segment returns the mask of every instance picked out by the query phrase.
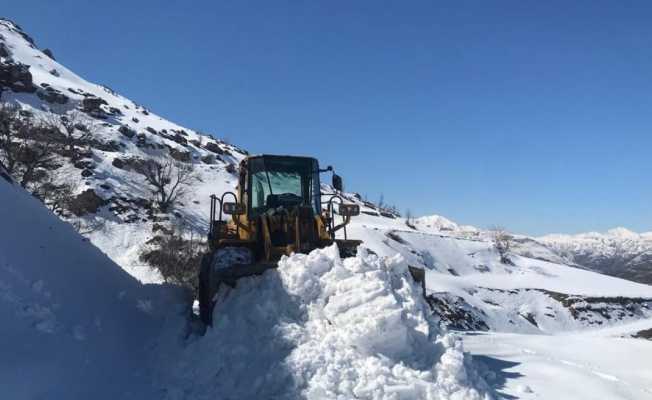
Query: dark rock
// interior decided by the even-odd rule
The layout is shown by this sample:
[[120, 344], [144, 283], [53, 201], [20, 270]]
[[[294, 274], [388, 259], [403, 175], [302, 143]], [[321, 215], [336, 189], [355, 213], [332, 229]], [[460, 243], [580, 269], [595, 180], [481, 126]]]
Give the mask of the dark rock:
[[158, 134], [158, 132], [154, 129], [151, 127], [146, 127], [146, 131], [147, 131], [152, 134]]
[[123, 115], [122, 111], [119, 109], [115, 107], [109, 107], [109, 112], [110, 114], [115, 116], [119, 116]]
[[222, 155], [223, 153], [224, 155], [224, 151], [217, 143], [213, 142], [207, 142], [204, 146], [205, 149], [214, 153]]
[[77, 216], [82, 216], [89, 213], [96, 213], [99, 208], [109, 203], [97, 195], [93, 189], [87, 189], [87, 190], [76, 196], [70, 201], [69, 210], [72, 213]]
[[125, 125], [122, 125], [118, 130], [121, 134], [131, 139], [132, 138], [136, 135], [136, 131]]
[[76, 168], [81, 169], [93, 169], [96, 167], [92, 160], [80, 160], [78, 161], [77, 161], [72, 165]]
[[652, 340], [652, 329], [648, 329], [646, 330], [642, 330], [633, 335], [632, 337], [637, 338]]
[[237, 173], [237, 169], [235, 165], [231, 163], [226, 166], [226, 171], [232, 174], [236, 174]]
[[55, 89], [49, 86], [44, 89], [39, 89], [36, 93], [38, 97], [42, 100], [52, 104], [66, 104], [69, 99], [66, 95]]
[[10, 53], [8, 48], [7, 47], [4, 43], [0, 43], [0, 57], [5, 58], [6, 58], [10, 57]]
[[92, 95], [88, 96], [85, 95], [85, 97], [82, 102], [82, 111], [93, 117], [102, 119], [106, 119], [107, 115], [105, 111], [100, 106], [109, 104], [103, 99]]
[[126, 164], [123, 160], [119, 158], [115, 158], [112, 162], [112, 165], [117, 168], [120, 169], [124, 169]]
[[15, 92], [22, 92], [31, 93], [35, 92], [37, 88], [33, 83], [32, 76], [29, 70], [30, 66], [20, 63], [11, 62], [0, 62], [0, 91], [6, 88], [10, 89]]
[[114, 141], [105, 142], [93, 139], [88, 141], [88, 145], [89, 145], [93, 148], [103, 151], [108, 152], [117, 152], [121, 150], [118, 142]]
[[56, 60], [51, 50], [47, 48], [42, 51], [42, 52], [51, 59], [56, 61]]
[[201, 158], [202, 162], [203, 162], [206, 164], [214, 164], [215, 162], [215, 156], [211, 154], [209, 154], [202, 157]]
[[174, 136], [173, 135], [172, 140], [184, 146], [187, 146], [188, 142], [184, 137], [179, 134], [178, 134]]
[[83, 177], [88, 177], [93, 175], [93, 171], [89, 169], [86, 169], [82, 171], [81, 174]]
[[138, 123], [139, 121], [139, 119], [135, 117], [133, 117], [132, 120], [133, 122]]
[[191, 161], [191, 153], [189, 152], [180, 151], [174, 148], [170, 147], [169, 150], [170, 156], [176, 160], [187, 163]]

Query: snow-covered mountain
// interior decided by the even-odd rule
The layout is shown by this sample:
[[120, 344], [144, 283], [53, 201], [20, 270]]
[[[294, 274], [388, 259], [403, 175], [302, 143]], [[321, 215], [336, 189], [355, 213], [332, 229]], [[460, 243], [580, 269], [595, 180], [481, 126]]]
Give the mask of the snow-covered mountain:
[[604, 233], [598, 233], [594, 232], [575, 235], [549, 235], [536, 239], [541, 243], [545, 245], [563, 258], [566, 263], [580, 265], [601, 273], [645, 283], [652, 284], [652, 232], [638, 234], [624, 228], [616, 228]]
[[[209, 195], [234, 189], [235, 166], [247, 152], [235, 146], [169, 122], [107, 88], [86, 81], [55, 60], [51, 51], [40, 51], [33, 40], [14, 23], [0, 19], [0, 85], [2, 102], [19, 105], [22, 113], [44, 121], [75, 114], [91, 134], [84, 142], [80, 159], [57, 153], [52, 174], [57, 182], [71, 182], [74, 197], [88, 200], [82, 211], [62, 216], [111, 259], [107, 259], [68, 226], [56, 220], [16, 185], [0, 178], [0, 198], [10, 206], [0, 210], [0, 309], [13, 342], [28, 344], [40, 340], [43, 363], [63, 374], [20, 391], [23, 381], [7, 378], [18, 399], [54, 393], [54, 397], [79, 398], [84, 385], [72, 381], [84, 355], [95, 368], [112, 367], [122, 385], [107, 389], [107, 397], [186, 399], [207, 398], [278, 398], [459, 399], [502, 398], [573, 398], [648, 399], [652, 372], [644, 360], [652, 356], [652, 344], [641, 340], [652, 327], [652, 287], [566, 265], [578, 263], [547, 240], [515, 236], [509, 264], [502, 263], [489, 232], [457, 224], [439, 215], [407, 221], [351, 194], [344, 195], [361, 206], [362, 213], [347, 229], [348, 236], [365, 241], [359, 257], [340, 261], [333, 248], [283, 259], [278, 270], [244, 280], [226, 294], [214, 311], [215, 326], [201, 337], [179, 292], [166, 286], [141, 284], [161, 281], [161, 276], [138, 260], [141, 249], [163, 222], [184, 222], [201, 235], [207, 228]], [[148, 157], [191, 165], [198, 176], [191, 193], [169, 213], [155, 213], [143, 176], [132, 165]], [[600, 346], [626, 353], [637, 367], [636, 377], [614, 357], [597, 360], [586, 348], [571, 356], [555, 343], [562, 341], [578, 342], [598, 333]], [[487, 332], [464, 337], [472, 344], [474, 358], [466, 357], [452, 330]], [[426, 270], [425, 294], [408, 276], [408, 265]], [[98, 348], [117, 349], [124, 325], [137, 331], [126, 347], [107, 354]], [[34, 354], [24, 349], [13, 353], [16, 359], [36, 363]], [[41, 364], [29, 364], [24, 375], [34, 381]], [[59, 340], [68, 340], [59, 353], [47, 346]], [[0, 361], [0, 372], [12, 371], [14, 364]], [[111, 321], [107, 338], [101, 334], [104, 320]], [[73, 351], [71, 370], [62, 356]], [[137, 362], [125, 357], [132, 347]], [[559, 382], [559, 390], [550, 389], [550, 381]], [[132, 361], [133, 374], [123, 363]], [[90, 371], [90, 382], [100, 379]], [[128, 301], [120, 303], [123, 290]], [[579, 382], [583, 390], [572, 391]]]
[[72, 185], [74, 196], [83, 196], [84, 206], [76, 215], [65, 215], [67, 220], [74, 223], [101, 249], [125, 269], [145, 282], [161, 281], [158, 273], [139, 262], [137, 255], [143, 245], [153, 234], [152, 229], [158, 220], [152, 211], [151, 196], [143, 176], [134, 171], [134, 165], [140, 160], [155, 158], [164, 162], [182, 163], [192, 167], [198, 178], [191, 195], [186, 197], [168, 218], [177, 216], [199, 232], [205, 232], [209, 207], [209, 195], [234, 188], [236, 167], [246, 152], [234, 146], [163, 119], [146, 108], [120, 95], [107, 87], [88, 82], [55, 60], [51, 50], [41, 51], [35, 41], [16, 24], [7, 20], [0, 20], [0, 90], [2, 103], [19, 105], [22, 115], [31, 115], [38, 120], [52, 121], [64, 116], [74, 120], [85, 131], [90, 131], [90, 137], [78, 144], [80, 155], [74, 159], [62, 153], [56, 161], [58, 168], [52, 172], [56, 182]]

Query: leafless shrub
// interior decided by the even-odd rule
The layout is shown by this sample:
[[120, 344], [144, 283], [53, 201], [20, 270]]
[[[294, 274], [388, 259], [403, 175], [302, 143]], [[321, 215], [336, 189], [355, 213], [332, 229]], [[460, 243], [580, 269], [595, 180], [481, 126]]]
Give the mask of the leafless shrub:
[[159, 229], [157, 236], [147, 242], [141, 250], [139, 259], [149, 265], [158, 269], [167, 282], [187, 287], [194, 291], [197, 289], [199, 271], [202, 257], [208, 248], [203, 236], [189, 229], [184, 223], [168, 229]]
[[96, 123], [92, 122], [87, 122], [82, 113], [76, 110], [74, 110], [66, 114], [62, 115], [56, 120], [51, 120], [49, 123], [54, 126], [60, 125], [63, 134], [66, 153], [73, 161], [80, 160], [82, 152], [79, 147], [87, 146], [94, 132], [97, 128]]
[[168, 212], [182, 198], [187, 194], [192, 184], [198, 180], [192, 164], [190, 164], [168, 160], [159, 161], [154, 159], [148, 159], [135, 164], [134, 169], [143, 176], [150, 187], [150, 191], [154, 200], [162, 212]]
[[490, 228], [490, 232], [494, 247], [500, 256], [501, 263], [509, 265], [513, 265], [513, 263], [509, 257], [509, 254], [513, 240], [513, 236], [507, 232], [506, 228], [499, 226], [494, 226]]
[[417, 229], [416, 228], [414, 224], [414, 218], [411, 210], [409, 209], [408, 208], [405, 212], [405, 222], [408, 227], [413, 229]]
[[52, 212], [60, 216], [66, 215], [74, 198], [74, 193], [77, 186], [76, 182], [71, 180], [63, 180], [57, 184], [57, 179], [50, 174], [48, 174], [43, 180], [36, 185], [33, 192], [34, 196], [41, 200]]
[[7, 170], [22, 187], [35, 191], [35, 187], [46, 178], [49, 171], [57, 168], [56, 155], [60, 147], [61, 134], [56, 127], [42, 121], [34, 121], [31, 117], [21, 116], [15, 107], [5, 104], [0, 107], [0, 158]]

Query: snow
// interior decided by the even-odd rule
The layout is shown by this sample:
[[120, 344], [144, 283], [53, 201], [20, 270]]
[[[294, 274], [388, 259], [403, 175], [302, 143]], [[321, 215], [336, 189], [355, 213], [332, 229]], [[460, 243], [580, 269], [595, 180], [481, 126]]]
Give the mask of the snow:
[[143, 286], [72, 229], [70, 225], [59, 220], [45, 209], [42, 204], [18, 187], [0, 179], [0, 222], [0, 327], [0, 385], [4, 398], [17, 399], [50, 398], [130, 398], [139, 399], [152, 394], [145, 366], [150, 357], [146, 347], [161, 325], [167, 308], [180, 302], [180, 292], [164, 286]]
[[485, 399], [489, 395], [476, 390], [484, 386], [464, 356], [461, 342], [451, 335], [443, 335], [428, 318], [427, 306], [420, 297], [420, 288], [412, 281], [402, 256], [386, 259], [363, 251], [355, 258], [340, 260], [336, 245], [307, 255], [297, 254], [282, 259], [277, 270], [268, 271], [262, 276], [240, 280], [236, 288], [221, 294], [213, 314], [214, 325], [204, 336], [191, 343], [165, 365], [162, 381], [176, 383], [174, 390], [166, 388], [171, 398], [209, 399], [217, 392], [225, 398], [252, 399], [256, 398], [359, 399]]
[[464, 336], [465, 348], [470, 351], [481, 373], [496, 390], [507, 398], [511, 396], [522, 399], [592, 399], [629, 400], [648, 399], [652, 397], [652, 365], [649, 361], [652, 356], [652, 342], [638, 339], [628, 339], [609, 337], [608, 332], [603, 335], [580, 333], [560, 336], [486, 333], [469, 334]]

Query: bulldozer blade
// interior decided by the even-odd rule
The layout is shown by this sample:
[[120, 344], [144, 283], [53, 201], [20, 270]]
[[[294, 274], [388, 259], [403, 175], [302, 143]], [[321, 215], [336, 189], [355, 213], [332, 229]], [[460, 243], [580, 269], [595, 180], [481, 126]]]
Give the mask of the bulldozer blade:
[[246, 277], [260, 275], [270, 269], [274, 269], [278, 267], [278, 263], [255, 263], [257, 264], [243, 265], [235, 265], [225, 268], [217, 269], [213, 271], [215, 281], [218, 283], [222, 282], [227, 284], [232, 287], [234, 287], [237, 280]]

